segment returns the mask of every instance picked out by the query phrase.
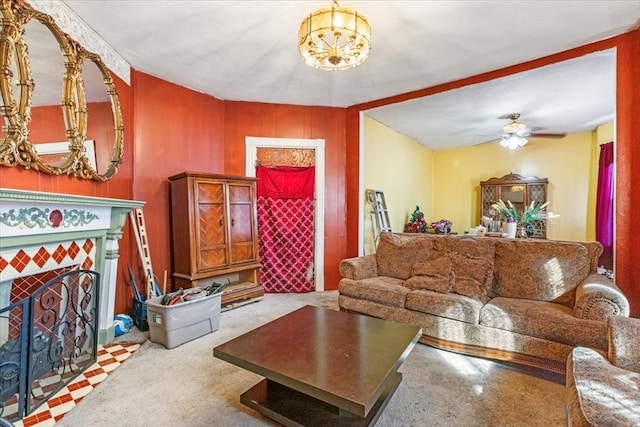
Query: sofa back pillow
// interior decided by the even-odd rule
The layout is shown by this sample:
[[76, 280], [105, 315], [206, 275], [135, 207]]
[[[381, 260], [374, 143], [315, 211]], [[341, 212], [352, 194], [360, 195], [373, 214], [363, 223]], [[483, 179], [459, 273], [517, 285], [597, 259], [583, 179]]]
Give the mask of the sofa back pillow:
[[478, 257], [474, 257], [454, 252], [449, 252], [447, 256], [452, 260], [454, 281], [453, 282], [453, 292], [462, 295], [473, 298], [485, 303], [490, 299], [490, 292], [493, 281], [493, 264], [486, 259]]
[[421, 234], [411, 235], [404, 235], [385, 232], [380, 234], [380, 238], [376, 252], [376, 259], [378, 276], [386, 276], [405, 280], [411, 277], [413, 265], [418, 262], [422, 262], [432, 258], [433, 237]]
[[452, 261], [449, 257], [444, 256], [435, 259], [416, 263], [412, 269], [412, 276], [404, 282], [404, 286], [414, 290], [423, 289], [441, 293], [448, 293], [452, 290], [454, 281]]
[[580, 243], [518, 239], [505, 239], [496, 241], [496, 249], [494, 265], [494, 273], [496, 281], [494, 288], [494, 296], [528, 299], [542, 301], [552, 301], [573, 290], [590, 272], [590, 258], [587, 248]]
[[455, 278], [453, 284], [453, 292], [486, 302], [492, 295], [494, 281], [493, 276], [495, 252], [495, 239], [472, 236], [443, 236], [434, 241], [434, 250], [437, 257], [443, 254], [451, 258], [453, 262], [453, 270]]

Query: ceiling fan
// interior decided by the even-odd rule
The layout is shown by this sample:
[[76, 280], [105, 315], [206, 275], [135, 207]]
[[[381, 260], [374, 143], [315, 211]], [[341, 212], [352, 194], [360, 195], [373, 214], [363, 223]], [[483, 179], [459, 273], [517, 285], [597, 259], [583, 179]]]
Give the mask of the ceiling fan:
[[563, 138], [567, 134], [545, 133], [531, 132], [531, 129], [526, 126], [523, 122], [519, 122], [520, 114], [518, 113], [512, 113], [500, 118], [507, 118], [511, 120], [511, 122], [505, 125], [499, 142], [501, 146], [511, 149], [516, 149], [523, 146], [528, 142], [528, 138]]

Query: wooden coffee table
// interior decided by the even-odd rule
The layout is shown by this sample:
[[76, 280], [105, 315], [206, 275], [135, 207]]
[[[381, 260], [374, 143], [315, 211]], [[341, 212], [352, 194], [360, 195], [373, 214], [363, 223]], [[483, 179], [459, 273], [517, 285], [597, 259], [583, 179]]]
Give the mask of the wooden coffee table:
[[366, 426], [375, 423], [384, 408], [401, 381], [402, 376], [397, 370], [414, 346], [421, 334], [421, 329], [417, 327], [355, 314], [311, 306], [306, 306], [214, 348], [214, 356], [265, 377], [261, 382], [241, 395], [240, 402], [287, 426], [314, 425]]

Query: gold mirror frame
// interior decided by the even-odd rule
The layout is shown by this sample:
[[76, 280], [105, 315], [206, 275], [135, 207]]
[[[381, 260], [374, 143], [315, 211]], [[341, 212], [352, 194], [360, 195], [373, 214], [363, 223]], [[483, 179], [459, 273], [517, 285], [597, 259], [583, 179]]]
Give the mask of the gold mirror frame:
[[[24, 2], [12, 0], [0, 0], [1, 23], [0, 42], [0, 93], [3, 103], [0, 112], [5, 123], [4, 130], [4, 140], [0, 140], [0, 165], [11, 167], [18, 166], [38, 170], [51, 175], [60, 175], [65, 174], [84, 179], [91, 179], [102, 182], [108, 180], [116, 174], [122, 161], [124, 128], [119, 99], [111, 74], [98, 55], [89, 52], [63, 32], [49, 15], [36, 11]], [[67, 139], [69, 143], [69, 152], [62, 163], [58, 165], [50, 165], [38, 153], [35, 146], [29, 141], [29, 129], [34, 88], [37, 84], [33, 79], [30, 64], [28, 47], [23, 38], [26, 24], [34, 18], [48, 28], [60, 47], [60, 53], [64, 58], [64, 71], [61, 104]], [[110, 102], [114, 125], [113, 136], [113, 145], [112, 156], [105, 171], [97, 170], [87, 156], [84, 145], [87, 138], [87, 118], [89, 114], [82, 72], [82, 67], [89, 61], [97, 66]], [[13, 87], [15, 84], [18, 97], [16, 102]]]
[[[78, 78], [82, 83], [80, 86], [84, 88], [84, 83], [82, 80], [82, 69], [90, 62], [94, 64], [100, 72], [108, 97], [110, 101], [114, 124], [114, 140], [112, 156], [106, 171], [102, 172], [100, 169], [101, 163], [97, 162], [95, 170], [86, 155], [82, 156], [83, 170], [89, 171], [92, 179], [103, 181], [107, 180], [117, 173], [122, 160], [123, 152], [124, 128], [120, 104], [118, 94], [114, 82], [108, 69], [98, 55], [83, 50], [79, 57], [80, 68]], [[78, 94], [85, 109], [81, 116], [82, 120], [81, 125], [82, 133], [79, 148], [84, 152], [84, 143], [87, 139], [89, 111], [87, 109], [87, 102], [84, 90], [79, 90]]]

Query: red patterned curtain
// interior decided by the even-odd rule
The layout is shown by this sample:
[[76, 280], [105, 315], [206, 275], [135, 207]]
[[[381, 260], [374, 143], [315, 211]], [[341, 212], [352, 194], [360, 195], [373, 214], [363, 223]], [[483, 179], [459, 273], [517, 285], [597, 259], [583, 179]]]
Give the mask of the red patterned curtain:
[[309, 292], [314, 290], [314, 197], [315, 167], [272, 167], [258, 166], [256, 170], [257, 184], [257, 204], [259, 257], [263, 266], [260, 272], [260, 281], [266, 292]]

